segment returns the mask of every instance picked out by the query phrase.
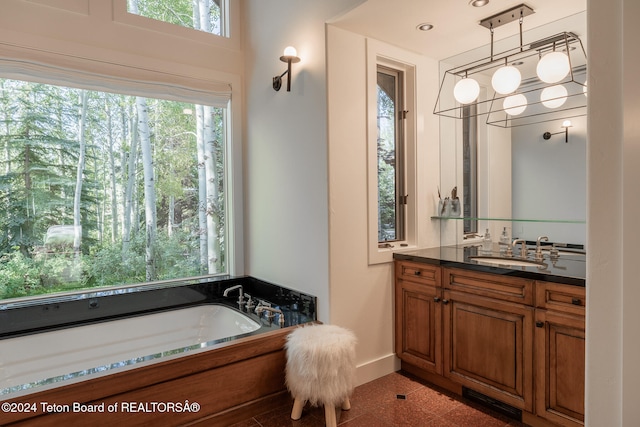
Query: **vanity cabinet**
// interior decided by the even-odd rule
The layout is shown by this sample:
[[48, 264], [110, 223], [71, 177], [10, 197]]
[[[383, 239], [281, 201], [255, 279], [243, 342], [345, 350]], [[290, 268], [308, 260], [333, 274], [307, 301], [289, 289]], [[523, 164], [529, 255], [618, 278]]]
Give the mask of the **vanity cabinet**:
[[441, 267], [424, 264], [407, 262], [396, 262], [395, 267], [396, 284], [395, 289], [395, 328], [396, 340], [395, 344], [396, 354], [405, 362], [425, 371], [440, 374], [442, 373], [441, 315]]
[[585, 346], [585, 312], [586, 292], [585, 288], [554, 283], [536, 282], [535, 348], [536, 352], [536, 414], [559, 425], [570, 427], [582, 426], [584, 422]]
[[443, 296], [444, 364], [444, 376], [458, 383], [517, 408], [533, 412], [533, 341], [534, 309], [530, 306], [533, 300], [533, 281], [474, 272], [469, 270], [444, 268], [443, 272], [444, 292]]
[[522, 411], [523, 421], [529, 425], [577, 427], [584, 424], [585, 314], [586, 296], [584, 287], [489, 273], [404, 260], [395, 260], [396, 353], [405, 370], [459, 394], [465, 387]]

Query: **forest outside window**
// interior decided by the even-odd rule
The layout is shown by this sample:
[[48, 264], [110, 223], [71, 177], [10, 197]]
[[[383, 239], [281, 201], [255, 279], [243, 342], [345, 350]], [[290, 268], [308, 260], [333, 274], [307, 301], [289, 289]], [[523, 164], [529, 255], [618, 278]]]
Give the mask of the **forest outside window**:
[[227, 216], [225, 186], [226, 108], [65, 87], [0, 78], [0, 300], [80, 289], [156, 281], [227, 272]]
[[226, 17], [227, 9], [226, 4], [228, 0], [127, 0], [127, 9], [129, 13], [146, 17], [152, 19], [177, 25], [221, 36], [228, 36], [227, 20]]
[[377, 153], [378, 203], [378, 243], [384, 247], [394, 242], [404, 240], [405, 236], [405, 210], [407, 199], [405, 189], [404, 156], [404, 117], [405, 113], [403, 99], [403, 75], [402, 71], [378, 65], [377, 74], [377, 124], [378, 130]]

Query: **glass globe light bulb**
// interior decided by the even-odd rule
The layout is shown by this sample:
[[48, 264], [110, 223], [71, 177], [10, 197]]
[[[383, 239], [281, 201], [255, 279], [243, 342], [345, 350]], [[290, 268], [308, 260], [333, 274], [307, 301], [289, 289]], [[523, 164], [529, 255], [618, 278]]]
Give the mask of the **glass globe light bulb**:
[[543, 105], [548, 108], [557, 108], [563, 105], [567, 98], [568, 93], [566, 88], [562, 85], [557, 85], [545, 88], [542, 92], [540, 98]]
[[527, 105], [527, 100], [524, 94], [517, 94], [508, 97], [504, 99], [503, 104], [503, 108], [506, 113], [510, 115], [515, 116], [521, 114], [526, 109]]
[[536, 69], [537, 76], [545, 83], [555, 83], [560, 81], [566, 77], [570, 70], [570, 65], [568, 56], [562, 52], [554, 51], [543, 56], [538, 63]]
[[468, 104], [476, 100], [479, 95], [480, 89], [479, 85], [477, 81], [471, 78], [464, 78], [457, 82], [454, 88], [454, 97], [459, 103], [464, 104]]
[[283, 56], [288, 57], [296, 57], [297, 55], [297, 50], [292, 46], [287, 46], [284, 50]]
[[514, 92], [519, 86], [521, 82], [521, 73], [515, 66], [503, 66], [494, 72], [492, 79], [492, 86], [497, 93], [502, 94], [508, 94]]

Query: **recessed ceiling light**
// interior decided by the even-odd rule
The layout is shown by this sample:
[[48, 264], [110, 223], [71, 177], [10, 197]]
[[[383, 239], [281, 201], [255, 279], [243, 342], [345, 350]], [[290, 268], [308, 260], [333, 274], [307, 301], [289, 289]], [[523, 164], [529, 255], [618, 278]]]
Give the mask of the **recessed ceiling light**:
[[429, 23], [422, 23], [417, 26], [417, 29], [423, 31], [428, 31], [434, 28], [434, 25]]
[[471, 5], [475, 7], [482, 7], [488, 4], [490, 0], [472, 0], [468, 3]]

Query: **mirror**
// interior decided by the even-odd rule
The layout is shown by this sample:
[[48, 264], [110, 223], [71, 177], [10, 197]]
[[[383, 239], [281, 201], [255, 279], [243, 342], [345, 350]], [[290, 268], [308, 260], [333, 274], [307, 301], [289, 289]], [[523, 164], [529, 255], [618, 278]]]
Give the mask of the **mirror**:
[[[477, 106], [479, 115], [466, 119], [440, 118], [441, 173], [440, 188], [444, 198], [455, 186], [464, 206], [463, 216], [478, 220], [442, 221], [442, 245], [461, 243], [465, 232], [476, 232], [482, 234], [488, 229], [496, 242], [505, 226], [511, 238], [517, 237], [535, 241], [538, 236], [548, 236], [552, 242], [584, 245], [586, 240], [586, 145], [587, 121], [586, 115], [577, 115], [571, 110], [563, 111], [556, 116], [541, 122], [511, 127], [504, 127], [487, 124], [487, 112], [490, 102], [483, 106], [480, 100], [491, 100], [495, 93], [491, 85], [491, 75], [482, 76], [479, 72], [480, 94]], [[559, 33], [570, 32], [578, 36], [586, 51], [586, 11], [533, 29], [523, 31], [523, 46]], [[440, 65], [441, 82], [446, 70], [489, 57], [491, 45], [465, 52], [442, 61]], [[494, 52], [499, 53], [520, 46], [519, 35], [494, 43]], [[586, 82], [586, 63], [572, 62], [576, 81]], [[571, 102], [585, 103], [586, 94], [580, 93], [581, 100], [569, 96], [566, 107]], [[441, 93], [453, 93], [453, 84], [441, 86]], [[570, 118], [572, 124], [567, 133], [562, 125], [565, 118]], [[494, 30], [495, 38], [499, 36], [499, 28]], [[476, 211], [470, 208], [476, 199]], [[529, 109], [545, 107], [528, 105]], [[542, 137], [548, 131], [550, 139]]]

